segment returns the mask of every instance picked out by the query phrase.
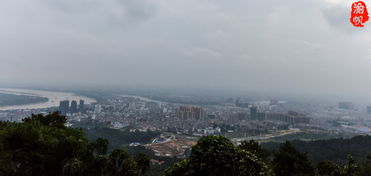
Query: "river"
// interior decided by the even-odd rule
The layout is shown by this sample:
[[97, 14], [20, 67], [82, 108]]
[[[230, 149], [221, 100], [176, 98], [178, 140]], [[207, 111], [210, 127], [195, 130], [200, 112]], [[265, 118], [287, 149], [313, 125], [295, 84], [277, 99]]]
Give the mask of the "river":
[[22, 89], [18, 89], [0, 88], [0, 93], [17, 95], [21, 95], [36, 96], [48, 98], [48, 101], [46, 102], [37, 103], [20, 105], [0, 106], [0, 110], [7, 110], [28, 109], [38, 109], [54, 107], [58, 107], [61, 100], [67, 100], [71, 101], [74, 100], [78, 101], [80, 100], [84, 100], [85, 104], [90, 104], [96, 102], [96, 100], [85, 96], [81, 96], [77, 95], [74, 93], [67, 92], [49, 91], [40, 90]]

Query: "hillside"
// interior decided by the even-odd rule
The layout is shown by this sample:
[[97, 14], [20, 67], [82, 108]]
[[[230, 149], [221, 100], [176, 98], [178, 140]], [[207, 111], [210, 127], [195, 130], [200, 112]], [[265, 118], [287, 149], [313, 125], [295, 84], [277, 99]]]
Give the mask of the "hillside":
[[[371, 154], [371, 136], [358, 136], [348, 139], [343, 139], [343, 138], [323, 140], [311, 141], [308, 142], [304, 141], [296, 140], [290, 141], [293, 146], [297, 149], [302, 152], [306, 152], [308, 154], [308, 158], [313, 162], [316, 163], [327, 160], [338, 163], [344, 163], [348, 155], [352, 155], [355, 160], [361, 161], [365, 161], [368, 154]], [[278, 149], [281, 143], [266, 143], [261, 146], [264, 148], [272, 151]]]

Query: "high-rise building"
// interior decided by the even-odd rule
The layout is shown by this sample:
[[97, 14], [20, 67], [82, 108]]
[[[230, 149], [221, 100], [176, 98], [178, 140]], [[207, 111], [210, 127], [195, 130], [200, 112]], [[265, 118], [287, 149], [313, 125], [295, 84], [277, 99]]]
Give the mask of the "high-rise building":
[[84, 109], [84, 100], [80, 100], [79, 103], [79, 111], [81, 112], [85, 112]]
[[69, 111], [69, 100], [63, 100], [65, 101], [60, 101], [60, 103], [59, 110], [62, 115], [66, 115]]
[[354, 106], [352, 102], [339, 102], [338, 104], [338, 108], [341, 109], [345, 109], [350, 110], [354, 108]]
[[77, 109], [77, 101], [73, 100], [72, 102], [71, 100], [71, 104], [70, 111], [71, 113], [75, 113], [78, 112]]
[[278, 105], [279, 103], [279, 101], [275, 99], [271, 99], [273, 100], [270, 100], [270, 105]]
[[293, 111], [289, 111], [286, 113], [270, 113], [266, 114], [266, 118], [267, 120], [278, 121], [282, 121], [291, 124], [303, 123], [308, 124], [310, 123], [311, 118], [306, 116], [306, 115], [298, 113], [298, 112]]
[[102, 109], [102, 106], [98, 104], [96, 106], [95, 104], [94, 112], [97, 113], [101, 113]]
[[181, 106], [180, 108], [176, 110], [176, 116], [183, 120], [189, 119], [196, 120], [203, 120], [205, 115], [205, 111], [200, 107], [191, 107]]
[[257, 107], [253, 106], [254, 107], [250, 107], [250, 117], [253, 119], [257, 119], [258, 118], [257, 114], [258, 112], [257, 111]]
[[367, 106], [367, 113], [370, 114], [371, 114], [371, 106]]
[[257, 120], [263, 121], [261, 120], [266, 120], [266, 113], [262, 112], [257, 112], [257, 116], [256, 114], [257, 118]]
[[244, 102], [239, 98], [237, 98], [235, 102], [235, 105], [238, 107], [248, 107], [249, 105], [249, 103], [245, 102]]
[[238, 112], [240, 113], [233, 114], [237, 119], [242, 120], [246, 120], [248, 118], [248, 114], [243, 112]]

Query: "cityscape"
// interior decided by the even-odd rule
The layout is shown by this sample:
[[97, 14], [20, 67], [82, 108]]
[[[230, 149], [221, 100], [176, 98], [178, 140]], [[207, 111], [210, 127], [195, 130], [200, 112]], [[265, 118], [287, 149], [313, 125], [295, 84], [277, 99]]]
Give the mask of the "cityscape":
[[[179, 103], [172, 101], [171, 98], [165, 97], [155, 99], [150, 96], [112, 94], [102, 97], [98, 97], [99, 101], [86, 105], [83, 99], [70, 100], [66, 99], [59, 102], [59, 106], [39, 109], [26, 109], [0, 111], [0, 120], [21, 122], [22, 119], [31, 115], [40, 113], [45, 114], [56, 111], [67, 118], [67, 126], [76, 127], [91, 128], [97, 124], [111, 129], [134, 132], [136, 131], [143, 132], [153, 131], [158, 133], [155, 139], [147, 143], [143, 143], [134, 140], [129, 142], [126, 146], [143, 146], [155, 152], [156, 156], [177, 157], [184, 157], [186, 150], [192, 147], [200, 137], [221, 135], [230, 139], [235, 145], [239, 145], [242, 141], [255, 140], [261, 143], [290, 139], [313, 140], [336, 138], [343, 137], [347, 138], [359, 135], [366, 135], [371, 134], [371, 106], [362, 106], [356, 105], [351, 102], [326, 103], [320, 102], [297, 102], [293, 103], [287, 100], [271, 99], [251, 100], [239, 97], [213, 98], [206, 97], [206, 99], [212, 99], [213, 103], [184, 103], [188, 101], [193, 102], [198, 98], [190, 96], [183, 101], [180, 96], [175, 98]], [[163, 99], [169, 99], [168, 103]]]
[[0, 176], [371, 176], [371, 83], [368, 79], [371, 74], [371, 31], [368, 12], [371, 1], [311, 0], [289, 1], [234, 0], [230, 1], [214, 0], [0, 0]]

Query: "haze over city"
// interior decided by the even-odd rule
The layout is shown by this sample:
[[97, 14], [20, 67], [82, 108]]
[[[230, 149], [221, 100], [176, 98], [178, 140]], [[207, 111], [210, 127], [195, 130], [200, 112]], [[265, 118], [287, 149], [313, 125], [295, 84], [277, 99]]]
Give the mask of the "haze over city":
[[353, 1], [327, 0], [274, 1], [242, 0], [227, 1], [215, 0], [155, 0], [70, 0], [58, 1], [48, 0], [20, 1], [5, 0], [0, 3], [0, 82], [3, 86], [74, 87], [125, 87], [189, 89], [268, 92], [276, 93], [343, 96], [341, 97], [371, 98], [371, 83], [366, 77], [371, 74], [371, 30], [367, 25], [363, 28], [355, 28], [349, 22], [350, 6]]
[[272, 1], [250, 0], [0, 0], [0, 176], [160, 176], [371, 176], [371, 68], [371, 28], [369, 20], [369, 9], [371, 1], [353, 0], [288, 0]]

